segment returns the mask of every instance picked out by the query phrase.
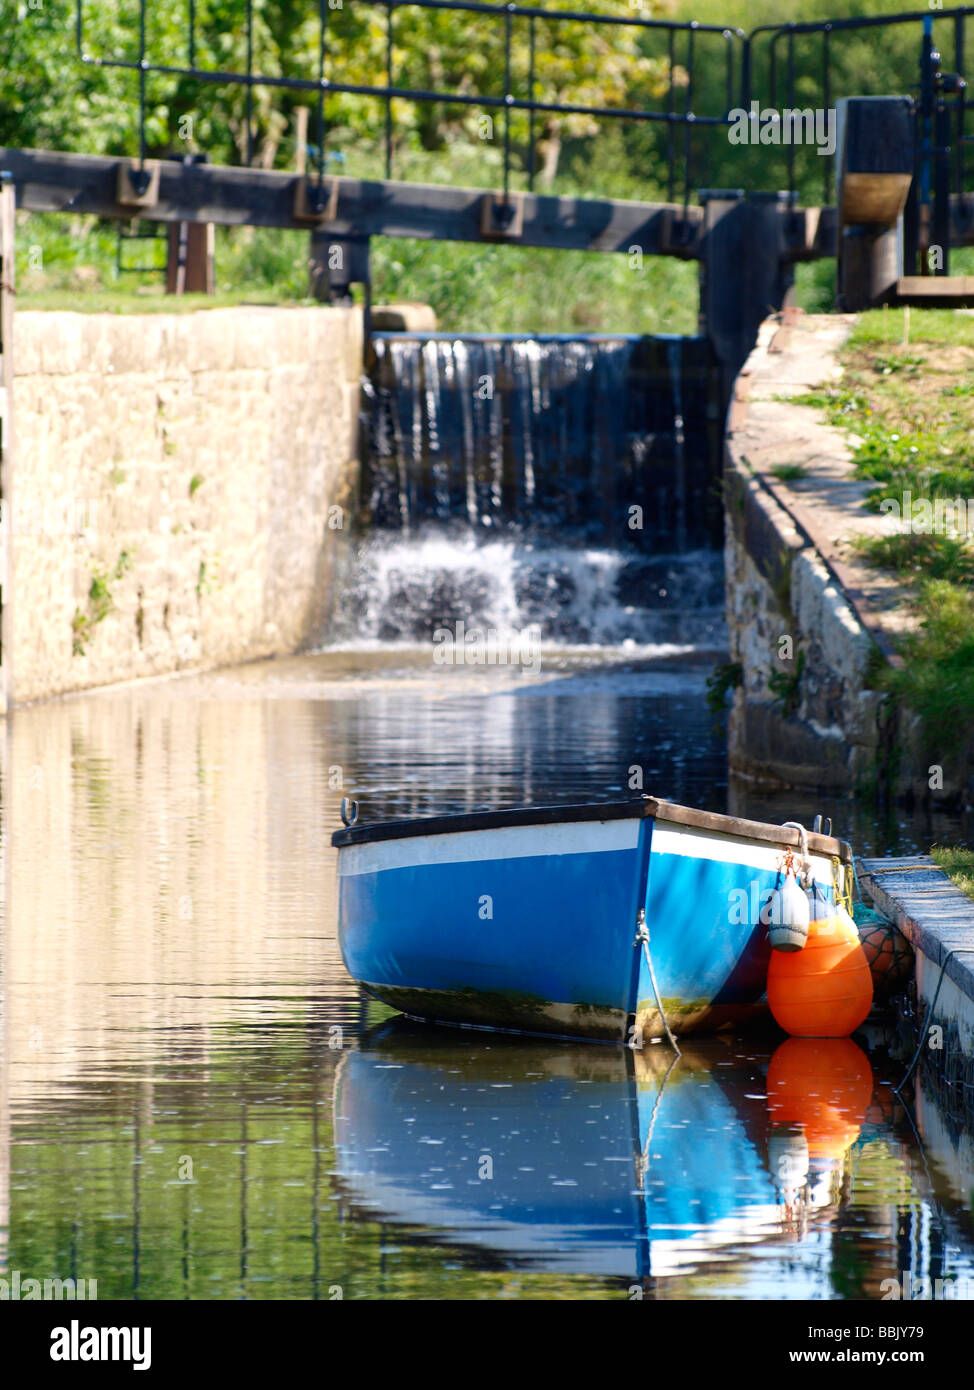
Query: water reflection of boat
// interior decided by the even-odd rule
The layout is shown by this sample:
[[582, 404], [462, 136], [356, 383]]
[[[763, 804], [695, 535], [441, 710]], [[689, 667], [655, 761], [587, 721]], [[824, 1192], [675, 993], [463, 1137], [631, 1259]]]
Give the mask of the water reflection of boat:
[[638, 1279], [693, 1267], [729, 1248], [775, 1236], [781, 1212], [762, 1154], [766, 1117], [763, 1095], [753, 1093], [753, 1069], [727, 1049], [718, 1067], [713, 1053], [687, 1049], [677, 1065], [663, 1048], [593, 1050], [501, 1038], [475, 1051], [451, 1034], [390, 1023], [341, 1062], [335, 1086], [336, 1169], [342, 1190], [354, 1207], [427, 1236], [518, 1265]]
[[[332, 836], [339, 851], [339, 940], [350, 975], [383, 1002], [417, 1017], [523, 1031], [621, 1041], [634, 1026], [650, 1037], [663, 1031], [657, 997], [669, 1024], [677, 1032], [705, 1031], [745, 1022], [763, 1009], [769, 953], [766, 927], [759, 923], [760, 908], [783, 881], [784, 867], [801, 843], [798, 830], [707, 813], [645, 797], [620, 803], [523, 809], [348, 827]], [[833, 901], [837, 874], [847, 874], [851, 851], [843, 841], [815, 834], [808, 836], [809, 869], [827, 899]], [[647, 953], [651, 935], [658, 994]]]

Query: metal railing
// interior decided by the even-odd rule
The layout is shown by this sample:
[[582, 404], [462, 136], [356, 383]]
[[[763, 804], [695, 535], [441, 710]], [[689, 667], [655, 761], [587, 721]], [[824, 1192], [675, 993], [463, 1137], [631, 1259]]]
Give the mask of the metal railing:
[[[906, 86], [914, 88], [932, 129], [939, 95], [916, 82], [925, 31], [937, 38], [950, 27], [952, 63], [960, 81], [952, 95], [951, 180], [955, 192], [965, 191], [967, 146], [965, 86], [966, 22], [974, 7], [761, 26], [748, 35], [741, 30], [713, 24], [576, 11], [469, 0], [356, 0], [357, 10], [367, 6], [384, 15], [384, 84], [345, 81], [331, 69], [342, 60], [330, 36], [331, 0], [308, 0], [318, 13], [314, 71], [300, 77], [258, 71], [255, 62], [255, 0], [238, 0], [245, 60], [241, 70], [199, 66], [202, 34], [198, 0], [181, 0], [185, 63], [161, 62], [150, 50], [147, 19], [162, 7], [138, 0], [138, 28], [131, 56], [104, 56], [87, 50], [85, 13], [96, 0], [76, 0], [76, 48], [87, 65], [131, 71], [138, 79], [140, 170], [147, 160], [147, 85], [150, 75], [245, 89], [243, 156], [248, 164], [254, 159], [254, 93], [259, 87], [315, 96], [316, 126], [314, 153], [318, 206], [324, 207], [328, 139], [327, 98], [337, 95], [358, 96], [382, 104], [385, 177], [394, 177], [394, 101], [476, 108], [503, 113], [503, 187], [505, 207], [513, 188], [512, 118], [516, 112], [527, 114], [527, 146], [523, 172], [528, 190], [535, 189], [539, 114], [637, 122], [666, 127], [659, 154], [665, 163], [669, 201], [689, 202], [692, 190], [708, 182], [708, 160], [700, 157], [698, 131], [725, 141], [720, 167], [727, 167], [726, 129], [735, 106], [748, 110], [753, 100], [774, 110], [782, 102], [795, 109], [798, 82], [814, 76], [816, 105], [829, 111], [839, 95], [877, 95], [861, 89], [838, 91], [836, 53], [843, 40], [869, 33], [916, 30], [916, 62], [904, 76]], [[624, 27], [639, 34], [649, 56], [657, 56], [668, 79], [656, 105], [602, 106], [538, 99], [538, 39], [541, 26], [552, 24]], [[406, 86], [397, 81], [394, 49], [397, 16], [415, 9], [464, 13], [492, 19], [503, 29], [503, 92], [474, 92]], [[796, 145], [781, 145], [782, 179], [772, 158], [765, 162], [761, 173], [794, 198], [797, 188]], [[706, 49], [712, 78], [714, 47], [723, 80], [703, 92], [700, 76], [701, 55]], [[831, 201], [832, 160], [824, 159], [822, 171], [824, 202]], [[932, 158], [938, 151], [930, 132], [926, 152]]]
[[[147, 0], [139, 0], [138, 53], [129, 58], [99, 56], [86, 50], [85, 9], [90, 0], [76, 0], [76, 47], [83, 63], [134, 72], [139, 82], [139, 160], [142, 167], [148, 155], [146, 134], [147, 78], [151, 74], [226, 86], [237, 85], [246, 89], [245, 158], [249, 165], [254, 155], [254, 89], [262, 87], [316, 95], [315, 166], [320, 187], [326, 176], [328, 130], [325, 112], [326, 97], [342, 94], [374, 99], [384, 105], [385, 175], [393, 177], [393, 100], [503, 111], [503, 188], [506, 202], [512, 187], [512, 112], [528, 113], [526, 180], [529, 191], [535, 188], [538, 114], [663, 123], [667, 126], [666, 154], [671, 202], [677, 192], [677, 129], [682, 129], [683, 195], [689, 200], [693, 162], [692, 138], [695, 128], [725, 127], [738, 88], [744, 32], [723, 26], [645, 18], [638, 15], [609, 15], [470, 0], [355, 0], [385, 14], [385, 82], [383, 86], [344, 81], [329, 74], [329, 0], [318, 0], [317, 73], [303, 78], [256, 71], [254, 63], [254, 0], [241, 0], [246, 59], [243, 71], [206, 69], [197, 65], [198, 20], [196, 0], [186, 0], [186, 64], [163, 63], [152, 58], [147, 39]], [[669, 80], [659, 107], [615, 107], [537, 99], [538, 26], [553, 23], [622, 27], [659, 38]], [[494, 95], [403, 86], [396, 82], [394, 55], [395, 17], [408, 9], [451, 11], [490, 17], [503, 25], [503, 93]], [[717, 40], [723, 46], [724, 105], [710, 113], [695, 108], [697, 65], [701, 44]], [[518, 91], [513, 74], [516, 47], [526, 69]]]
[[[783, 96], [787, 105], [794, 107], [797, 69], [796, 40], [807, 40], [805, 59], [812, 63], [814, 41], [818, 40], [821, 106], [829, 110], [837, 96], [880, 95], [860, 88], [839, 93], [834, 86], [835, 40], [878, 31], [913, 29], [916, 63], [913, 80], [908, 84], [922, 108], [926, 100], [923, 76], [916, 80], [927, 53], [924, 42], [925, 33], [942, 34], [948, 26], [951, 32], [951, 58], [955, 73], [963, 80], [966, 54], [966, 20], [974, 15], [974, 7], [960, 7], [950, 10], [924, 10], [869, 16], [760, 26], [749, 34], [744, 52], [741, 87], [741, 105], [747, 107], [753, 98], [755, 60], [760, 58], [762, 43], [766, 48], [767, 79], [765, 88], [768, 107], [775, 108]], [[965, 146], [974, 142], [966, 133], [965, 87], [962, 81], [958, 92], [954, 171], [955, 192], [964, 192], [966, 179]], [[826, 160], [823, 171], [823, 201], [828, 204], [832, 195], [832, 165]], [[795, 188], [795, 146], [789, 146], [787, 156], [789, 191]]]

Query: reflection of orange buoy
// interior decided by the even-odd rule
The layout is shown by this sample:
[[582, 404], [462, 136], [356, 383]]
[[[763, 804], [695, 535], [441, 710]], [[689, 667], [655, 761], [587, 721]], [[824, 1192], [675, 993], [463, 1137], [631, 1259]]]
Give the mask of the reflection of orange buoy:
[[871, 1007], [873, 995], [872, 976], [855, 927], [845, 913], [838, 915], [816, 884], [813, 894], [808, 938], [804, 949], [793, 953], [771, 952], [767, 991], [770, 1008], [779, 1026], [797, 1037], [835, 1038], [848, 1036], [864, 1021]]
[[800, 1125], [803, 1129], [810, 1159], [836, 1159], [842, 1156], [858, 1136], [872, 1097], [873, 1077], [871, 1065], [865, 1053], [849, 1038], [816, 1039], [793, 1037], [781, 1044], [772, 1057], [767, 1076], [768, 1115], [773, 1126]]

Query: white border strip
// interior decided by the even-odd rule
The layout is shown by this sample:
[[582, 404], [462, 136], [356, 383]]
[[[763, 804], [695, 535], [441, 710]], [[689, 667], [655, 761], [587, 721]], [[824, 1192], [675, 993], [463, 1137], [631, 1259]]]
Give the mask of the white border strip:
[[592, 821], [492, 828], [398, 839], [340, 847], [338, 859], [340, 877], [379, 872], [383, 870], [533, 857], [595, 854], [636, 849], [642, 819], [631, 818], [604, 822]]
[[[673, 828], [656, 820], [652, 840], [652, 860], [658, 855], [676, 855], [776, 872], [781, 867], [785, 849], [765, 842], [749, 841], [692, 827]], [[832, 868], [829, 858], [816, 854], [809, 854], [814, 877], [828, 886], [832, 886]]]
[[[593, 821], [502, 827], [405, 838], [340, 847], [337, 867], [341, 876], [353, 876], [395, 869], [551, 856], [586, 855], [637, 849], [641, 819]], [[776, 873], [781, 866], [785, 848], [692, 827], [672, 826], [656, 821], [653, 826], [652, 856], [673, 855], [742, 866]], [[810, 855], [814, 877], [826, 886], [832, 886], [832, 865], [827, 856]]]

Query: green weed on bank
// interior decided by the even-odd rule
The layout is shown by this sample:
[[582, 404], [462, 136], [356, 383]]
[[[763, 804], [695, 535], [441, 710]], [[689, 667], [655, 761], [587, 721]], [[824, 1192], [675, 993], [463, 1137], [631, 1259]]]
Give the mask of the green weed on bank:
[[[876, 674], [876, 684], [897, 695], [920, 716], [930, 752], [943, 752], [974, 723], [974, 545], [969, 531], [974, 493], [974, 317], [949, 310], [884, 309], [861, 315], [842, 353], [842, 382], [793, 399], [822, 410], [830, 423], [849, 431], [857, 476], [874, 484], [865, 503], [868, 511], [892, 514], [889, 534], [859, 538], [856, 546], [870, 563], [892, 573], [910, 588], [918, 626], [898, 642], [905, 664], [898, 669], [885, 668]], [[916, 506], [935, 518], [937, 502], [945, 524], [918, 527]], [[915, 522], [912, 529], [896, 529], [894, 519], [900, 515]]]

